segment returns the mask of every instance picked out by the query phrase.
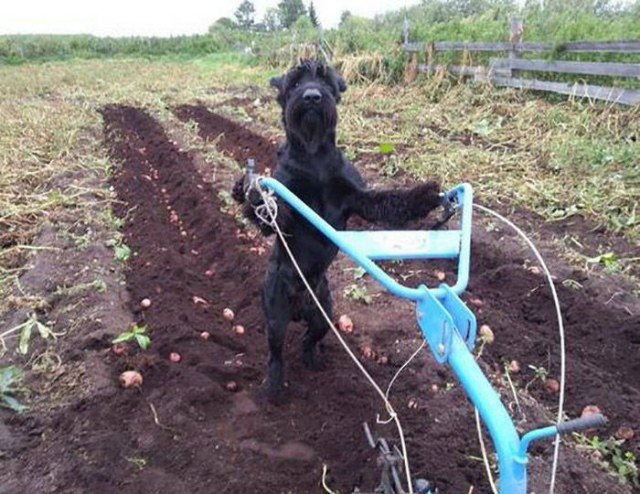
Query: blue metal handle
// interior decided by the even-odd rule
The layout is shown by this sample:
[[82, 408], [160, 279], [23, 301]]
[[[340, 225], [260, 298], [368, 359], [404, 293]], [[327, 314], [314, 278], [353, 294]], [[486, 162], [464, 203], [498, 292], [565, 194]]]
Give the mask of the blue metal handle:
[[[311, 208], [301, 200], [285, 186], [276, 179], [268, 177], [262, 177], [259, 181], [260, 185], [272, 190], [306, 219], [316, 228], [365, 270], [385, 288], [394, 295], [414, 301], [419, 301], [423, 297], [421, 288], [410, 288], [395, 281], [369, 258], [363, 254]], [[458, 204], [462, 206], [461, 231], [461, 243], [459, 256], [457, 281], [451, 289], [457, 294], [461, 294], [466, 288], [469, 277], [471, 222], [473, 190], [469, 184], [460, 184], [446, 193], [456, 196]], [[448, 292], [439, 287], [429, 289], [433, 296], [440, 299], [444, 298]]]

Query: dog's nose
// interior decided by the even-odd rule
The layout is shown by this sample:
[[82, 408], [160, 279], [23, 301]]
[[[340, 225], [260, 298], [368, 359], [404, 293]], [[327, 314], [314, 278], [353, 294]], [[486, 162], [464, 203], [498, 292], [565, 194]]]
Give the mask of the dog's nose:
[[313, 88], [309, 88], [304, 91], [303, 96], [304, 101], [308, 103], [318, 103], [322, 100], [322, 96], [321, 92], [317, 89]]

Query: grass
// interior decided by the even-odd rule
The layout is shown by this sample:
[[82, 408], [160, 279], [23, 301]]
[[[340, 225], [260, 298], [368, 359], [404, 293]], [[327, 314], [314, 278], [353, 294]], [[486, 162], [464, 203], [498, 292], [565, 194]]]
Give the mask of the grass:
[[399, 149], [403, 168], [417, 178], [441, 177], [448, 185], [463, 180], [472, 182], [482, 200], [497, 201], [530, 209], [551, 221], [579, 213], [613, 231], [620, 232], [636, 243], [640, 237], [640, 217], [636, 208], [640, 197], [640, 170], [637, 160], [640, 150], [640, 108], [629, 109], [575, 101], [554, 102], [513, 91], [498, 91], [485, 86], [457, 85], [432, 79], [408, 88], [395, 88], [391, 93], [376, 85], [354, 88], [347, 94], [342, 116], [341, 144], [361, 143], [358, 150], [372, 152], [383, 142], [389, 142]]

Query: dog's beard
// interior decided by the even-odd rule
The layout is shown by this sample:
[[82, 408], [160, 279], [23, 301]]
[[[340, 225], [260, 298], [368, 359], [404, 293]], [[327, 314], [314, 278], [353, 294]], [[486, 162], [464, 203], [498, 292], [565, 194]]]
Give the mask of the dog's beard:
[[291, 114], [292, 118], [288, 120], [289, 122], [288, 126], [290, 131], [302, 142], [309, 153], [315, 154], [322, 145], [327, 139], [335, 128], [336, 124], [336, 116], [335, 112], [329, 111], [325, 108], [317, 108], [299, 107], [292, 109]]

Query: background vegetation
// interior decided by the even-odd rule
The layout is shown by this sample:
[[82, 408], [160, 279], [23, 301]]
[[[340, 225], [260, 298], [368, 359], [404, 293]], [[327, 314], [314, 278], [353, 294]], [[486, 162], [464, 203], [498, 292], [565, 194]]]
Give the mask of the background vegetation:
[[404, 23], [408, 19], [409, 39], [415, 41], [450, 40], [474, 40], [497, 41], [507, 39], [509, 19], [515, 15], [525, 19], [525, 40], [540, 40], [560, 42], [576, 40], [640, 39], [640, 0], [621, 2], [614, 0], [527, 0], [523, 5], [515, 0], [423, 0], [419, 5], [395, 11], [369, 19], [357, 17], [344, 10], [338, 28], [322, 30], [312, 0], [307, 6], [300, 0], [282, 0], [277, 7], [268, 9], [262, 19], [257, 19], [252, 0], [242, 0], [233, 17], [215, 20], [206, 34], [165, 38], [149, 37], [104, 38], [88, 35], [36, 35], [0, 36], [0, 63], [16, 63], [56, 59], [131, 56], [153, 57], [160, 56], [196, 57], [220, 52], [237, 51], [250, 53], [257, 61], [273, 63], [289, 63], [287, 55], [297, 54], [299, 46], [324, 40], [338, 57], [377, 53], [391, 60], [400, 55]]

